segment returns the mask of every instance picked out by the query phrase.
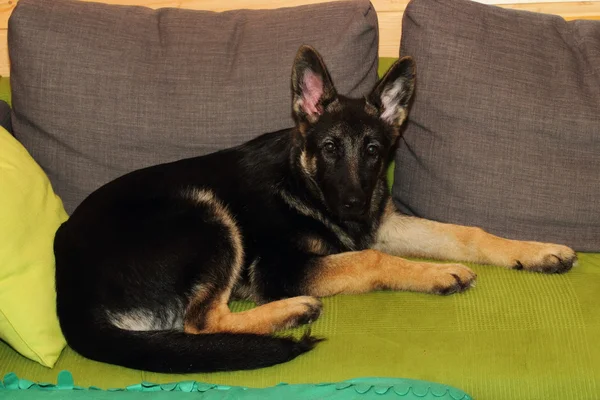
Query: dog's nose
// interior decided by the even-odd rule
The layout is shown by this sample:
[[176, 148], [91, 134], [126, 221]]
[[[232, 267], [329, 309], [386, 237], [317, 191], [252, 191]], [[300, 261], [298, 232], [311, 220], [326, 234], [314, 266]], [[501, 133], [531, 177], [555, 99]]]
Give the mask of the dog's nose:
[[348, 196], [343, 203], [344, 209], [348, 212], [356, 212], [361, 211], [363, 210], [365, 205], [365, 201], [364, 197], [360, 196]]

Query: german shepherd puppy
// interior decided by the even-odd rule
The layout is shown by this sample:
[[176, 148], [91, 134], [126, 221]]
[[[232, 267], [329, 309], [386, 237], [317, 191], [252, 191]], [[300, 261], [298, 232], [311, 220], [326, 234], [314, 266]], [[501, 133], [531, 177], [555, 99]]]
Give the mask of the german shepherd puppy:
[[[475, 282], [476, 274], [464, 265], [427, 263], [402, 259], [398, 255], [467, 261], [556, 274], [570, 270], [577, 255], [566, 246], [502, 239], [475, 228], [439, 223], [399, 214], [391, 202], [385, 177], [389, 156], [399, 135], [413, 91], [415, 68], [411, 57], [398, 60], [365, 98], [351, 99], [338, 94], [319, 54], [305, 45], [297, 52], [292, 71], [292, 111], [296, 127], [263, 135], [240, 146], [207, 155], [133, 171], [94, 191], [58, 230], [55, 239], [57, 310], [62, 330], [70, 346], [84, 357], [137, 369], [179, 373], [260, 368], [288, 361], [312, 348], [320, 340], [307, 334], [300, 339], [273, 336], [274, 332], [316, 320], [323, 306], [318, 298], [343, 293], [362, 293], [381, 289], [414, 291], [445, 295], [466, 290]], [[233, 297], [252, 300], [260, 305], [248, 311], [233, 314], [227, 304]]]

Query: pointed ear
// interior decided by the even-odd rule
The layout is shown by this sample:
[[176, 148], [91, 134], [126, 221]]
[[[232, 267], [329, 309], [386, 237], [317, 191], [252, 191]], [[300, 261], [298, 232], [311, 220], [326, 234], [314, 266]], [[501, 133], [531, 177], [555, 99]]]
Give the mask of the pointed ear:
[[402, 125], [407, 116], [407, 108], [414, 91], [415, 69], [415, 65], [413, 59], [409, 57], [404, 57], [395, 62], [384, 76], [377, 84], [367, 99], [367, 107], [377, 109], [381, 119], [390, 124], [398, 128]]
[[292, 74], [292, 110], [293, 116], [298, 124], [309, 123], [315, 123], [324, 112], [328, 105], [337, 100], [337, 93], [334, 87], [328, 71], [320, 55], [312, 47], [304, 45], [298, 51], [294, 62]]

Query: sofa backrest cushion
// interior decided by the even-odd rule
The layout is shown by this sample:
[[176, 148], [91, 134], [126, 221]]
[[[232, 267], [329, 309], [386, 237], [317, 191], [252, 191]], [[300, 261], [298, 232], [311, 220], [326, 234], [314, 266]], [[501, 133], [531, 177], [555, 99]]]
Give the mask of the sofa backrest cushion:
[[378, 36], [376, 12], [368, 0], [346, 1], [269, 10], [241, 10], [218, 13], [203, 11], [122, 6], [67, 0], [20, 0], [9, 21], [9, 48], [13, 97], [13, 125], [15, 134], [44, 169], [69, 213], [91, 192], [106, 182], [137, 168], [203, 154], [239, 144], [265, 132], [291, 127], [291, 70], [295, 53], [302, 44], [312, 45], [322, 54], [339, 92], [353, 96], [363, 96], [377, 80], [377, 54]]
[[568, 22], [557, 16], [510, 10], [463, 0], [412, 0], [404, 14], [401, 53], [415, 57], [417, 68], [416, 94], [405, 133], [397, 151], [393, 195], [396, 204], [403, 212], [445, 222], [480, 226], [496, 234], [518, 239], [565, 243], [578, 250], [600, 251], [600, 22], [583, 20]]

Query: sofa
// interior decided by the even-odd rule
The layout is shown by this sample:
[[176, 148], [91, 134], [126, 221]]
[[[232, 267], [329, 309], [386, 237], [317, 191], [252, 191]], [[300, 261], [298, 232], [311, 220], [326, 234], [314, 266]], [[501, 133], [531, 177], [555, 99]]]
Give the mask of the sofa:
[[[578, 265], [566, 274], [546, 275], [467, 263], [478, 275], [477, 286], [461, 294], [444, 296], [388, 291], [324, 298], [324, 315], [311, 325], [312, 333], [327, 339], [312, 351], [285, 364], [252, 371], [181, 375], [158, 374], [99, 363], [81, 357], [62, 342], [54, 313], [51, 246], [54, 230], [87, 194], [107, 181], [134, 168], [214, 151], [290, 125], [289, 74], [297, 43], [310, 42], [321, 52], [341, 92], [360, 97], [395, 60], [377, 53], [384, 26], [377, 23], [377, 8], [367, 1], [358, 0], [267, 10], [241, 10], [222, 13], [109, 5], [63, 0], [20, 0], [10, 19], [8, 33], [11, 73], [0, 80], [0, 97], [12, 106], [12, 120], [2, 118], [4, 143], [25, 148], [37, 180], [15, 175], [14, 180], [44, 186], [44, 193], [28, 203], [29, 192], [21, 186], [9, 211], [1, 211], [0, 254], [24, 253], [26, 247], [9, 246], [21, 230], [42, 243], [34, 261], [46, 270], [41, 280], [45, 293], [34, 291], [31, 280], [7, 264], [0, 268], [0, 378], [14, 372], [26, 389], [36, 382], [58, 382], [60, 371], [69, 370], [79, 387], [118, 388], [157, 388], [161, 384], [195, 381], [230, 387], [264, 388], [280, 384], [319, 384], [368, 377], [408, 378], [450, 385], [478, 399], [600, 399], [600, 140], [600, 21], [580, 20], [567, 22], [559, 16], [507, 9], [460, 0], [412, 0], [398, 20], [403, 32], [397, 56], [412, 55], [418, 65], [415, 101], [388, 175], [394, 202], [401, 212], [447, 222], [480, 226], [493, 233], [515, 239], [567, 243], [578, 252]], [[14, 324], [16, 313], [25, 325], [50, 325], [29, 343]], [[55, 336], [47, 359], [37, 358], [33, 342]], [[348, 399], [376, 393], [377, 385], [357, 386]], [[411, 392], [417, 398], [440, 398], [428, 388]], [[232, 302], [233, 312], [252, 308], [251, 302]], [[34, 212], [30, 208], [50, 204], [46, 213]], [[297, 328], [285, 334], [302, 335], [306, 328]], [[51, 224], [42, 231], [40, 221], [50, 218]], [[0, 154], [0, 168], [10, 165]], [[397, 389], [400, 398], [410, 389]]]

